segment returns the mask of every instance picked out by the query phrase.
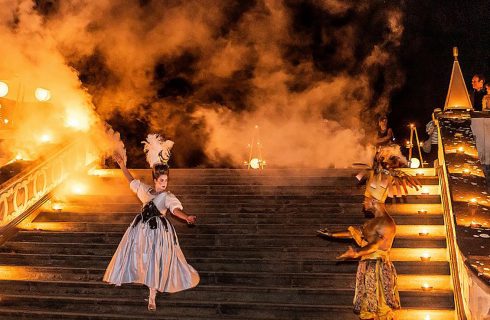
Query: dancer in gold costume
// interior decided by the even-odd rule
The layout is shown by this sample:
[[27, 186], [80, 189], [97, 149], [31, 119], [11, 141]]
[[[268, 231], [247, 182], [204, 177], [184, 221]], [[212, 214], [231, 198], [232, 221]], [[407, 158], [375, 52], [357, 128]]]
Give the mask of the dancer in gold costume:
[[393, 264], [390, 260], [389, 253], [393, 243], [396, 232], [396, 225], [393, 219], [386, 210], [385, 201], [388, 196], [398, 196], [407, 194], [407, 187], [412, 187], [418, 190], [420, 184], [415, 178], [397, 169], [407, 164], [406, 160], [401, 153], [398, 146], [388, 146], [380, 149], [375, 158], [373, 169], [358, 176], [369, 175], [366, 187], [363, 210], [375, 216], [360, 227], [351, 225], [346, 231], [333, 233], [326, 229], [318, 230], [319, 233], [331, 238], [353, 239], [360, 248], [355, 249], [350, 246], [347, 250], [336, 259], [355, 259], [360, 258], [356, 278], [356, 287], [354, 301], [354, 311], [362, 319], [389, 320], [396, 319], [396, 310], [400, 309], [400, 302], [397, 285], [397, 274]]

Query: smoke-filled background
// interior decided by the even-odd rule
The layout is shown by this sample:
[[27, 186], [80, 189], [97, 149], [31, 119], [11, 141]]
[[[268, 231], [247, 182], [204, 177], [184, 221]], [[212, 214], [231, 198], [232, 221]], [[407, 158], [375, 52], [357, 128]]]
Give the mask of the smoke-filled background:
[[[270, 166], [348, 167], [354, 162], [369, 162], [375, 115], [395, 110], [393, 123], [398, 126], [408, 119], [428, 117], [433, 108], [443, 103], [452, 61], [450, 49], [464, 33], [446, 41], [439, 50], [445, 54], [439, 63], [428, 61], [434, 68], [434, 75], [444, 75], [429, 85], [421, 83], [420, 90], [431, 96], [421, 103], [407, 96], [405, 88], [412, 88], [414, 54], [421, 49], [427, 56], [423, 59], [432, 60], [423, 45], [438, 35], [422, 26], [445, 26], [447, 34], [453, 34], [452, 24], [462, 20], [473, 21], [450, 3], [441, 10], [437, 4], [417, 5], [400, 1], [283, 0], [227, 1], [172, 0], [162, 1], [139, 0], [63, 1], [48, 0], [28, 1], [3, 0], [1, 6], [1, 52], [4, 58], [0, 64], [1, 78], [18, 77], [44, 83], [53, 91], [53, 114], [67, 113], [74, 106], [82, 109], [90, 129], [102, 119], [119, 131], [128, 150], [129, 166], [146, 167], [140, 142], [149, 132], [159, 132], [176, 143], [171, 163], [175, 166], [221, 166], [240, 167], [249, 155], [248, 143], [260, 137], [262, 156]], [[477, 45], [466, 42], [468, 49], [461, 48], [463, 69], [465, 55], [473, 58]], [[434, 9], [448, 15], [454, 12], [457, 18], [433, 22]], [[488, 52], [481, 49], [487, 60], [479, 66], [488, 71]], [[464, 10], [481, 14], [476, 5]]]

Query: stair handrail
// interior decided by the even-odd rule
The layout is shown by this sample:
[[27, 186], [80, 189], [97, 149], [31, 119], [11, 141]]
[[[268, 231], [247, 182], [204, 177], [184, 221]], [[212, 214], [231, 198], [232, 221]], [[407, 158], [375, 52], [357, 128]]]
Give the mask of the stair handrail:
[[5, 228], [17, 218], [66, 179], [69, 174], [86, 166], [90, 160], [88, 149], [89, 145], [83, 137], [76, 138], [69, 144], [60, 149], [41, 162], [30, 169], [15, 176], [2, 185], [0, 191], [0, 234], [2, 234]]
[[445, 224], [448, 250], [449, 256], [449, 262], [451, 277], [453, 285], [453, 289], [456, 317], [460, 320], [468, 320], [462, 295], [461, 284], [459, 277], [460, 271], [456, 246], [456, 233], [454, 223], [454, 217], [450, 194], [446, 164], [444, 154], [444, 147], [442, 143], [441, 133], [438, 121], [437, 123], [438, 137], [438, 165], [436, 170], [439, 178], [439, 182], [441, 190], [441, 197], [443, 208], [443, 215]]

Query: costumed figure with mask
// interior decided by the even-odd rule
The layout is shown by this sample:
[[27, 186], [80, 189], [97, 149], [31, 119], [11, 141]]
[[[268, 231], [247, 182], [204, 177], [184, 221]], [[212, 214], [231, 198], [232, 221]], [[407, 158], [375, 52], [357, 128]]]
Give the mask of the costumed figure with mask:
[[388, 196], [399, 196], [407, 194], [407, 187], [418, 189], [420, 183], [413, 177], [398, 169], [406, 165], [407, 161], [400, 151], [398, 146], [383, 147], [376, 156], [375, 167], [370, 170], [366, 188], [363, 209], [365, 213], [375, 215], [361, 226], [350, 226], [346, 231], [336, 232], [331, 232], [327, 229], [318, 230], [319, 233], [330, 238], [345, 239], [353, 239], [357, 245], [356, 249], [349, 247], [347, 251], [340, 255], [336, 259], [355, 259], [360, 258], [356, 278], [356, 285], [354, 301], [354, 312], [359, 315], [359, 319], [378, 319], [389, 320], [396, 319], [396, 310], [401, 308], [397, 284], [397, 274], [389, 255], [396, 232], [396, 226], [395, 222], [386, 210], [385, 201]]
[[126, 231], [117, 249], [108, 266], [103, 279], [106, 282], [119, 286], [125, 283], [136, 283], [146, 285], [149, 289], [148, 310], [153, 311], [157, 310], [155, 300], [157, 291], [162, 292], [173, 293], [195, 287], [200, 281], [199, 275], [195, 269], [188, 264], [181, 250], [175, 229], [167, 217], [169, 213], [191, 224], [195, 223], [197, 217], [184, 213], [182, 204], [175, 195], [167, 190], [169, 171], [168, 162], [173, 142], [169, 140], [164, 140], [159, 134], [150, 134], [143, 143], [147, 161], [151, 165], [154, 186], [150, 186], [139, 180], [135, 179], [126, 167], [124, 159], [125, 155], [115, 154], [114, 157], [130, 184], [130, 188], [143, 204], [141, 213], [136, 216]]

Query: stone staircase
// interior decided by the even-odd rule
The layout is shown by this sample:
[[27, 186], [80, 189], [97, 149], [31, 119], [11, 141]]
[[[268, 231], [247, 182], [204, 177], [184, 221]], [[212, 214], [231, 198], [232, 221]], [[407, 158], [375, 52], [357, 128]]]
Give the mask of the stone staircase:
[[[201, 275], [201, 283], [197, 288], [172, 295], [159, 295], [157, 313], [146, 311], [147, 288], [139, 285], [126, 285], [116, 288], [101, 282], [102, 275], [125, 230], [140, 208], [138, 200], [129, 190], [128, 185], [117, 170], [100, 170], [80, 179], [87, 189], [81, 194], [70, 194], [74, 181], [66, 182], [60, 189], [64, 194], [56, 197], [63, 200], [62, 212], [54, 211], [48, 202], [33, 221], [23, 225], [23, 230], [0, 247], [0, 319], [235, 319], [358, 319], [351, 311], [357, 261], [339, 262], [334, 258], [346, 249], [350, 242], [331, 242], [316, 236], [316, 229], [326, 226], [340, 230], [352, 224], [362, 224], [365, 219], [361, 212], [364, 187], [358, 186], [352, 170], [267, 170], [261, 171], [214, 169], [172, 169], [169, 188], [183, 201], [185, 211], [198, 216], [198, 226], [190, 227], [173, 219], [184, 254]], [[431, 320], [454, 319], [454, 305], [437, 177], [426, 170], [422, 180], [429, 194], [411, 193], [404, 202], [390, 203], [387, 208], [397, 222], [398, 232], [391, 255], [399, 275], [399, 284], [403, 308], [400, 319], [418, 319]], [[150, 183], [150, 172], [136, 170], [134, 174]], [[420, 256], [425, 253], [430, 254], [430, 261], [422, 263]], [[424, 282], [431, 286], [431, 290], [422, 290]], [[420, 235], [424, 229], [429, 235]]]

